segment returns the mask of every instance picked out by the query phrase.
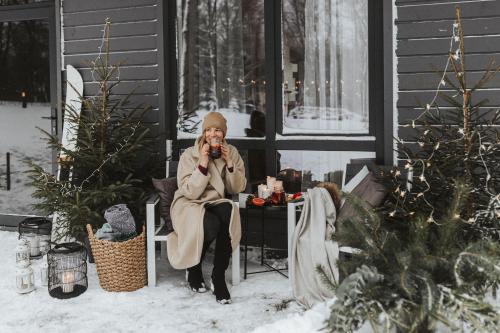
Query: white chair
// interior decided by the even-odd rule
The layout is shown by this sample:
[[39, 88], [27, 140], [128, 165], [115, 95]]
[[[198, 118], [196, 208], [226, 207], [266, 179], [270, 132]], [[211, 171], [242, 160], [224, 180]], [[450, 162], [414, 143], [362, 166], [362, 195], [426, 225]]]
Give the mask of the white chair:
[[[156, 259], [155, 242], [161, 242], [161, 247], [160, 258], [167, 260], [166, 250], [167, 232], [164, 220], [159, 216], [159, 206], [160, 198], [157, 194], [153, 194], [148, 200], [146, 204], [146, 225], [147, 247], [147, 261], [148, 283], [148, 287], [155, 287], [157, 278], [156, 269]], [[232, 286], [240, 284], [240, 250], [239, 246], [233, 251], [231, 264], [232, 274]], [[159, 220], [159, 224], [155, 222]]]

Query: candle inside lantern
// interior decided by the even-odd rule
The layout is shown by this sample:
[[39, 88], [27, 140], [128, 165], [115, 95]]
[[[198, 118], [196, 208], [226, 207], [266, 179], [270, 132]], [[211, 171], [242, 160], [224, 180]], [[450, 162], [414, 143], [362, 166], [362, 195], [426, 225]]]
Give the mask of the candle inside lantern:
[[63, 293], [69, 293], [73, 292], [75, 283], [75, 275], [74, 271], [66, 271], [62, 273], [62, 289]]
[[39, 238], [37, 234], [26, 234], [22, 237], [25, 237], [29, 243], [30, 251], [30, 255], [33, 257], [40, 255]]

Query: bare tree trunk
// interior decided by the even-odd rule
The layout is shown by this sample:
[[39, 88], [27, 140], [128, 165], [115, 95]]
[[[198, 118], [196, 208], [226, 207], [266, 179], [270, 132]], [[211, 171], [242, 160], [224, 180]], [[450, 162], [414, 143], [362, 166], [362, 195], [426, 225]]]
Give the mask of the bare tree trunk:
[[181, 38], [182, 55], [179, 60], [180, 76], [179, 82], [179, 86], [178, 109], [179, 119], [182, 119], [186, 112], [185, 108], [187, 104], [187, 83], [189, 70], [187, 58], [189, 53], [188, 54], [189, 36], [188, 37], [189, 29], [189, 12], [190, 4], [191, 0], [184, 0], [184, 6], [182, 12], [182, 40]]

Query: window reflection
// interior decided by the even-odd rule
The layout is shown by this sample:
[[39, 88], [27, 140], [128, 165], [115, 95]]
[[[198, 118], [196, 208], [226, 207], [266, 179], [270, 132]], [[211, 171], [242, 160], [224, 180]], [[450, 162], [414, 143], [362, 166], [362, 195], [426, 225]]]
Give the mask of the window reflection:
[[335, 151], [308, 151], [286, 150], [279, 150], [277, 157], [278, 163], [279, 177], [284, 180], [285, 187], [285, 191], [290, 192], [305, 191], [321, 182], [334, 182], [341, 188], [346, 167], [351, 160], [364, 159], [375, 159], [375, 152]]
[[266, 150], [251, 150], [240, 150], [240, 153], [245, 164], [245, 169], [247, 181], [247, 190], [250, 193], [255, 193], [257, 190], [257, 186], [266, 182]]
[[300, 133], [368, 133], [368, 0], [282, 0], [283, 78], [283, 134]]
[[0, 22], [0, 78], [0, 101], [18, 101], [23, 103], [32, 102], [42, 103], [50, 101], [50, 82], [48, 54], [48, 25], [46, 21], [34, 21], [8, 22]]
[[11, 5], [20, 5], [32, 3], [45, 2], [50, 1], [48, 0], [0, 0], [0, 6]]
[[208, 112], [218, 110], [228, 119], [228, 137], [263, 137], [264, 133], [265, 94], [264, 54], [265, 50], [264, 35], [264, 7], [263, 0], [250, 1], [238, 0], [217, 0], [195, 1], [177, 0], [178, 90], [178, 138], [196, 137], [201, 131], [201, 121]]

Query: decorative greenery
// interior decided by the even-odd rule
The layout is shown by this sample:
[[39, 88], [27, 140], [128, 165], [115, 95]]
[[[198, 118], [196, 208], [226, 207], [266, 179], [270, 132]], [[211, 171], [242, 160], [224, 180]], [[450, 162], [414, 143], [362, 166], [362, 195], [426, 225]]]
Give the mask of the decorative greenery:
[[[477, 239], [485, 235], [499, 237], [500, 199], [500, 155], [500, 133], [498, 129], [500, 122], [500, 110], [484, 110], [487, 100], [482, 100], [474, 104], [472, 94], [486, 85], [500, 69], [491, 62], [480, 80], [471, 89], [466, 80], [467, 74], [465, 65], [464, 42], [459, 10], [457, 7], [457, 19], [454, 25], [451, 47], [445, 71], [439, 74], [441, 79], [433, 101], [425, 106], [423, 113], [416, 119], [411, 121], [407, 126], [416, 132], [415, 143], [398, 142], [398, 152], [401, 159], [406, 162], [403, 170], [393, 170], [392, 176], [386, 184], [393, 188], [391, 200], [386, 203], [384, 212], [391, 221], [406, 220], [416, 214], [425, 215], [430, 224], [448, 213], [451, 196], [455, 188], [455, 180], [460, 179], [471, 188], [467, 201], [457, 213], [457, 217], [477, 232], [468, 235]], [[442, 110], [436, 102], [438, 96], [456, 110]], [[451, 96], [440, 91], [446, 84], [456, 92]], [[452, 66], [453, 79], [448, 76], [447, 69]], [[457, 49], [453, 52], [454, 42], [458, 42]], [[409, 172], [408, 183], [405, 176]]]
[[[440, 75], [441, 79], [434, 100], [424, 108], [422, 115], [408, 124], [416, 133], [416, 143], [398, 142], [398, 152], [405, 165], [382, 174], [380, 180], [391, 190], [382, 208], [377, 211], [367, 209], [360, 200], [350, 195], [346, 197], [359, 213], [357, 217], [339, 222], [342, 226], [334, 237], [343, 244], [357, 244], [361, 252], [348, 260], [339, 261], [341, 273], [347, 277], [336, 290], [337, 299], [333, 305], [326, 327], [330, 332], [353, 332], [369, 320], [374, 330], [409, 332], [438, 332], [443, 325], [455, 331], [467, 326], [471, 331], [492, 332], [500, 328], [500, 310], [489, 302], [495, 297], [500, 281], [500, 247], [499, 240], [500, 138], [498, 132], [499, 112], [481, 110], [487, 101], [472, 103], [472, 94], [486, 83], [500, 69], [491, 65], [476, 85], [471, 88], [467, 85], [464, 52], [464, 42], [459, 8], [454, 26], [447, 67]], [[436, 102], [437, 96], [456, 107], [454, 111], [443, 111]], [[447, 84], [455, 90], [454, 96], [445, 95], [439, 89]], [[455, 78], [448, 77], [448, 64]]]
[[156, 153], [158, 143], [144, 120], [151, 107], [131, 106], [130, 99], [134, 91], [124, 96], [120, 96], [114, 93], [114, 89], [120, 84], [119, 74], [120, 64], [109, 64], [109, 31], [111, 23], [107, 20], [103, 29], [104, 34], [98, 57], [92, 64], [92, 74], [99, 88], [95, 96], [80, 96], [82, 103], [82, 110], [80, 114], [67, 105], [65, 119], [71, 128], [77, 130], [78, 136], [70, 140], [75, 148], [70, 150], [62, 146], [57, 137], [43, 131], [46, 136], [49, 147], [60, 151], [61, 174], [69, 174], [73, 176], [59, 178], [32, 162], [30, 174], [35, 190], [34, 197], [39, 198], [41, 202], [35, 206], [48, 214], [57, 214], [58, 220], [55, 241], [71, 236], [79, 238], [85, 231], [85, 225], [89, 223], [96, 227], [100, 227], [104, 221], [103, 214], [106, 209], [114, 204], [125, 203], [131, 210], [137, 222], [143, 218], [147, 192], [150, 187], [150, 178], [156, 174], [160, 165]]

